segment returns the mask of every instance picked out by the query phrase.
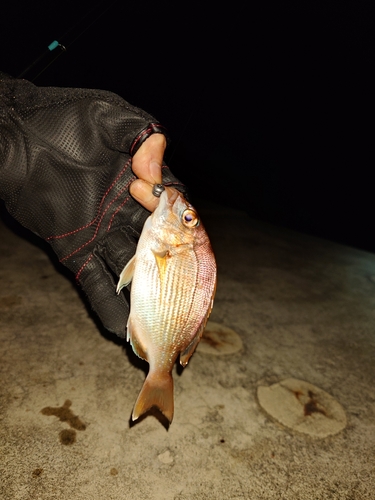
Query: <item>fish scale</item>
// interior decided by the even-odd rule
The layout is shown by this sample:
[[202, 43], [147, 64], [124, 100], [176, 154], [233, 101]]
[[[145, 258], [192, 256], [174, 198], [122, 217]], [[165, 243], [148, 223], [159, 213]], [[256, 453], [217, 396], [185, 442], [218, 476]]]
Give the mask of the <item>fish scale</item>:
[[[167, 286], [160, 288], [159, 278], [157, 270], [154, 267], [153, 272], [148, 272], [148, 265], [144, 269], [140, 266], [138, 273], [142, 276], [145, 281], [144, 285], [148, 293], [138, 298], [135, 312], [139, 316], [142, 327], [150, 332], [151, 340], [162, 338], [162, 345], [168, 347], [180, 329], [183, 328], [183, 323], [187, 320], [186, 316], [186, 312], [190, 307], [193, 293], [184, 287], [178, 297], [173, 297], [173, 292], [176, 288], [176, 283], [181, 279], [179, 268], [175, 267], [166, 273], [165, 282]], [[166, 328], [174, 315], [179, 320], [174, 323], [174, 328]], [[165, 307], [166, 302], [170, 304], [170, 308]], [[144, 275], [149, 277], [145, 280]], [[157, 321], [154, 320], [157, 316]]]

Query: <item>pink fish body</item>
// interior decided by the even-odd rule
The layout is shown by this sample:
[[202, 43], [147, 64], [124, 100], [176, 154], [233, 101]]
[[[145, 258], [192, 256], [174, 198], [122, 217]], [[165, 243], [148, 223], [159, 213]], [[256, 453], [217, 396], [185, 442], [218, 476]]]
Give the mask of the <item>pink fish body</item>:
[[196, 211], [184, 198], [182, 194], [173, 189], [166, 189], [161, 195], [159, 205], [146, 221], [138, 243], [136, 253], [123, 270], [117, 288], [118, 292], [131, 281], [131, 306], [127, 329], [127, 338], [136, 354], [149, 363], [149, 372], [134, 407], [131, 419], [135, 420], [154, 406], [158, 408], [171, 423], [174, 411], [172, 370], [178, 356], [183, 367], [187, 364], [200, 339], [212, 307], [216, 286], [216, 261], [207, 234]]

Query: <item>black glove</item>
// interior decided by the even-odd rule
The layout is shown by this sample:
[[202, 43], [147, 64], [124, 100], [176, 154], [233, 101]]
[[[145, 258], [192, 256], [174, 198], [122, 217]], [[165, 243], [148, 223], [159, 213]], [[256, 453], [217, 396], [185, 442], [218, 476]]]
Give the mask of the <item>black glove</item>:
[[[80, 89], [40, 88], [24, 80], [17, 80], [0, 73], [0, 195], [11, 215], [23, 225], [49, 242], [63, 264], [73, 271], [97, 314], [106, 328], [120, 336], [124, 336], [129, 307], [123, 294], [115, 295], [116, 286], [113, 275], [118, 276], [129, 259], [134, 255], [138, 237], [149, 212], [139, 205], [129, 194], [129, 185], [135, 178], [131, 168], [131, 159], [144, 140], [156, 132], [163, 132], [163, 128], [147, 113], [132, 106], [118, 96], [106, 91]], [[183, 191], [183, 187], [165, 165], [162, 170], [164, 184], [174, 186]]]

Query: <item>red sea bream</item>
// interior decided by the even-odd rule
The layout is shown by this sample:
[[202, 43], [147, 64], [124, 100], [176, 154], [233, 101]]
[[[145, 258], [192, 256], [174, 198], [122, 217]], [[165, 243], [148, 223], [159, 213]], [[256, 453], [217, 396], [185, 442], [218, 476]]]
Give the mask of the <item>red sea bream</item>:
[[127, 338], [136, 354], [149, 363], [149, 372], [133, 409], [132, 419], [136, 420], [155, 405], [171, 423], [174, 410], [172, 369], [178, 357], [182, 366], [187, 364], [201, 337], [212, 307], [216, 286], [216, 263], [209, 239], [196, 211], [184, 198], [182, 194], [168, 187], [161, 195], [159, 205], [146, 221], [138, 243], [136, 253], [123, 270], [117, 288], [118, 292], [132, 281], [131, 290], [131, 305], [127, 328]]

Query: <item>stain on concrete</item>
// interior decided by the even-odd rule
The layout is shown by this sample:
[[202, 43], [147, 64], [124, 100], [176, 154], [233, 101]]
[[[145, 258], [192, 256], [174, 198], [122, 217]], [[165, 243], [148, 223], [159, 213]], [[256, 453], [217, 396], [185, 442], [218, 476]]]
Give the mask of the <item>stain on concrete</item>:
[[22, 302], [22, 297], [20, 296], [16, 296], [11, 295], [7, 296], [4, 296], [0, 297], [0, 309], [10, 309], [21, 304]]
[[336, 434], [344, 429], [347, 423], [346, 415], [341, 405], [330, 395], [321, 389], [307, 382], [301, 380], [290, 378], [267, 387], [259, 385], [257, 393], [259, 404], [270, 416], [283, 425], [295, 431], [321, 438]]
[[216, 338], [215, 340], [216, 332], [208, 331], [206, 331], [204, 337], [204, 343], [205, 343], [212, 347], [219, 350], [223, 343], [218, 339]]
[[304, 415], [307, 416], [311, 415], [314, 413], [321, 413], [326, 416], [326, 414], [325, 410], [321, 407], [320, 407], [319, 403], [316, 399], [316, 395], [311, 391], [309, 389], [308, 394], [308, 395], [310, 399], [307, 403], [304, 404]]
[[36, 468], [32, 473], [32, 477], [36, 478], [41, 476], [43, 472], [43, 469], [41, 468]]
[[[302, 402], [304, 410], [304, 415], [309, 416], [315, 413], [321, 413], [326, 416], [326, 413], [323, 407], [319, 403], [316, 398], [317, 398], [316, 394], [312, 391], [308, 389], [307, 394], [309, 400], [305, 402]], [[292, 392], [299, 401], [303, 400], [302, 399], [306, 400], [306, 396], [303, 391], [299, 390], [293, 390]]]
[[72, 429], [63, 429], [59, 434], [59, 436], [61, 444], [66, 445], [71, 445], [75, 443], [76, 441], [76, 431]]
[[58, 417], [61, 422], [67, 422], [72, 429], [69, 429], [62, 430], [59, 434], [59, 438], [62, 445], [73, 445], [76, 441], [76, 431], [74, 429], [81, 431], [85, 431], [86, 427], [85, 423], [77, 416], [74, 414], [70, 408], [72, 404], [71, 400], [66, 400], [62, 407], [46, 407], [41, 410], [41, 414], [48, 416], [54, 416]]
[[63, 405], [64, 406], [58, 407], [46, 407], [41, 410], [41, 414], [49, 416], [54, 416], [58, 417], [61, 422], [66, 422], [74, 429], [82, 431], [86, 429], [86, 425], [81, 421], [79, 417], [75, 415], [70, 408], [72, 404], [71, 400], [66, 400]]
[[111, 468], [110, 473], [110, 475], [114, 476], [118, 475], [118, 470], [115, 468]]
[[242, 348], [242, 341], [238, 334], [233, 330], [229, 328], [214, 322], [208, 321], [200, 342], [196, 351], [206, 354], [221, 355], [232, 354], [241, 350]]

